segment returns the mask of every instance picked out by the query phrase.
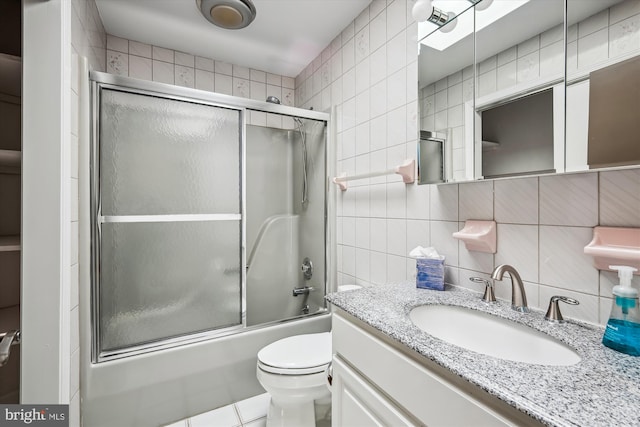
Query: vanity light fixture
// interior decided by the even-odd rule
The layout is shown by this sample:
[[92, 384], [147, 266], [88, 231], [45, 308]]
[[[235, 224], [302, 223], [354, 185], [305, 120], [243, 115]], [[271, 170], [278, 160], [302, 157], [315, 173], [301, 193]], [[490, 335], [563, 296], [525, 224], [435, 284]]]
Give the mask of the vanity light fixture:
[[[440, 27], [442, 32], [450, 32], [455, 28], [457, 21], [454, 20], [456, 14], [452, 12], [445, 12], [437, 8], [432, 5], [432, 0], [417, 0], [412, 8], [412, 15], [415, 21], [420, 22], [427, 21], [435, 24]], [[449, 23], [452, 21], [453, 19], [453, 23]]]
[[[471, 7], [459, 8], [466, 2], [451, 2], [451, 7], [456, 9], [456, 13], [460, 15], [455, 20], [459, 28], [456, 31], [445, 33], [446, 29], [449, 25], [441, 29], [439, 25], [428, 22], [420, 22], [419, 31], [419, 35], [422, 44], [437, 50], [442, 51], [466, 37], [470, 35], [474, 30], [479, 31], [518, 9], [533, 0], [513, 0], [493, 2], [493, 0], [467, 0], [467, 5], [474, 2], [476, 11], [483, 11], [474, 25], [474, 17], [475, 13], [462, 13]], [[438, 5], [443, 5], [449, 3], [447, 0], [432, 0]], [[416, 4], [423, 1], [424, 0], [417, 0]], [[453, 13], [448, 11], [447, 16]]]

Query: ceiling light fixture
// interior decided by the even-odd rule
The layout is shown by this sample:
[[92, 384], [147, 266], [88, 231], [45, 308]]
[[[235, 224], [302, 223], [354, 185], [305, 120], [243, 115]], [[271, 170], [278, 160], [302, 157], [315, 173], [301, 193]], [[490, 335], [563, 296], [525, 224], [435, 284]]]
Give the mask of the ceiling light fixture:
[[256, 18], [256, 9], [251, 0], [195, 0], [200, 11], [207, 20], [217, 26], [226, 29], [240, 29], [249, 25]]

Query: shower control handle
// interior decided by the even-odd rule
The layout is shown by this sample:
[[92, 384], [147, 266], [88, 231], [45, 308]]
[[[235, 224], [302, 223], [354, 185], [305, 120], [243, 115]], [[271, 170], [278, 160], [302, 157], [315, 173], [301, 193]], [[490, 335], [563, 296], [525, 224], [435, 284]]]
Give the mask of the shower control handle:
[[312, 290], [313, 292], [314, 288], [309, 286], [304, 286], [306, 287], [294, 288], [293, 291], [293, 296], [296, 297], [299, 295], [308, 295]]
[[303, 261], [301, 268], [305, 280], [310, 280], [313, 274], [313, 264], [310, 259], [307, 256]]

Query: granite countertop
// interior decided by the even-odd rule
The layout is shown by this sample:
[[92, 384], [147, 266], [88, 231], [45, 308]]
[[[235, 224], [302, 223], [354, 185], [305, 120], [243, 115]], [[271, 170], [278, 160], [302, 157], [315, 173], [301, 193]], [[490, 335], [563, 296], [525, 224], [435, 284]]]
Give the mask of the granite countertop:
[[[640, 426], [640, 358], [619, 353], [602, 345], [603, 328], [573, 321], [555, 325], [544, 320], [544, 313], [536, 310], [525, 314], [512, 310], [509, 303], [501, 301], [494, 304], [487, 304], [481, 300], [478, 293], [449, 286], [445, 292], [416, 289], [414, 282], [370, 287], [327, 295], [328, 301], [388, 336], [532, 417], [550, 426]], [[455, 305], [483, 311], [524, 324], [551, 335], [574, 349], [582, 359], [579, 363], [569, 366], [545, 366], [505, 360], [469, 351], [435, 338], [413, 325], [409, 318], [409, 312], [414, 307], [429, 304]]]

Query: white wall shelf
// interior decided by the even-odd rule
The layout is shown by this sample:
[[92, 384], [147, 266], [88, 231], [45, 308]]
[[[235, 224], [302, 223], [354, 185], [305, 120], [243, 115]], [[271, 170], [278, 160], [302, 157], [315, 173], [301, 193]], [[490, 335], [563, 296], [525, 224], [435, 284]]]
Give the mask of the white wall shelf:
[[20, 251], [21, 247], [20, 236], [0, 236], [0, 252]]

